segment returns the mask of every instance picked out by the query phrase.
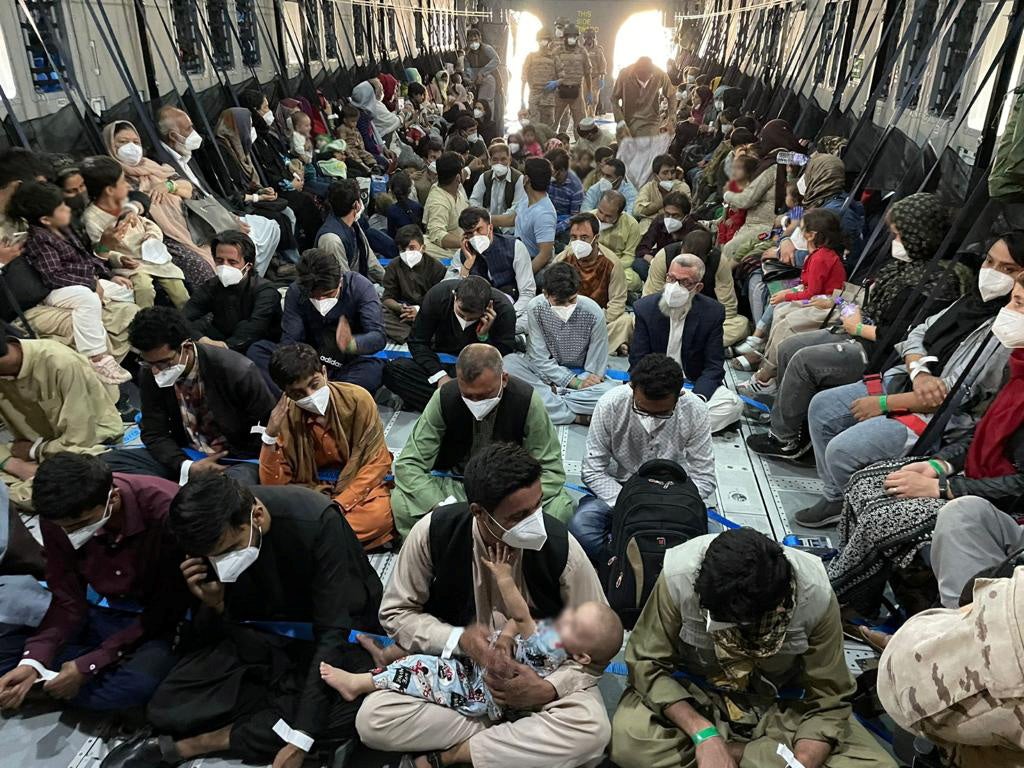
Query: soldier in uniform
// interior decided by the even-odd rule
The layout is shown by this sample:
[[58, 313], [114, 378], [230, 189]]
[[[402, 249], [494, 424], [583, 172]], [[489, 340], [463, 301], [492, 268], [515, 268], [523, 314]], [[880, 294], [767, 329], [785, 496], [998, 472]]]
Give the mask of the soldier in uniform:
[[584, 37], [583, 46], [589, 57], [591, 68], [591, 80], [592, 86], [587, 96], [587, 113], [591, 116], [595, 116], [600, 112], [601, 96], [604, 88], [607, 71], [607, 60], [605, 50], [596, 40], [597, 28], [591, 27], [584, 31]]
[[[556, 90], [555, 117], [556, 130], [561, 131], [575, 130], [579, 122], [586, 114], [584, 103], [584, 93], [589, 93], [591, 89], [591, 68], [589, 56], [579, 43], [579, 32], [576, 24], [568, 24], [565, 28], [564, 44], [562, 49], [554, 54], [558, 79], [558, 86]], [[564, 123], [566, 110], [570, 111], [570, 119]]]
[[552, 35], [549, 29], [542, 29], [537, 33], [538, 50], [528, 54], [523, 66], [522, 79], [522, 92], [529, 85], [529, 98], [528, 105], [521, 92], [522, 107], [527, 110], [531, 122], [537, 124], [554, 125], [555, 93], [557, 77], [555, 61], [552, 51]]
[[559, 52], [564, 48], [565, 32], [565, 28], [569, 23], [566, 17], [557, 17], [553, 25], [554, 35], [554, 39], [552, 43], [551, 50], [552, 54]]

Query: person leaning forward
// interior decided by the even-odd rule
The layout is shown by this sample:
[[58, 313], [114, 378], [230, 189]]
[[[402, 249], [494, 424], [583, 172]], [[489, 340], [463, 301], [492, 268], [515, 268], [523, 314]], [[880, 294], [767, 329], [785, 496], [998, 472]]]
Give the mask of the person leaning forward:
[[417, 765], [470, 764], [480, 768], [546, 768], [592, 764], [602, 758], [609, 732], [606, 711], [596, 684], [600, 671], [569, 663], [543, 680], [526, 666], [511, 662], [503, 674], [495, 671], [487, 635], [503, 628], [509, 611], [486, 575], [487, 548], [501, 541], [517, 550], [513, 577], [536, 618], [556, 616], [562, 608], [590, 601], [606, 602], [598, 580], [579, 545], [562, 524], [542, 513], [541, 465], [519, 446], [496, 442], [477, 454], [465, 468], [465, 485], [468, 502], [441, 507], [418, 521], [405, 541], [381, 605], [381, 624], [400, 646], [414, 652], [450, 657], [454, 652], [492, 668], [485, 680], [497, 703], [526, 716], [494, 723], [395, 692], [379, 691], [366, 698], [356, 718], [356, 728], [364, 744], [372, 748], [421, 754], [435, 749], [448, 752], [421, 758]]

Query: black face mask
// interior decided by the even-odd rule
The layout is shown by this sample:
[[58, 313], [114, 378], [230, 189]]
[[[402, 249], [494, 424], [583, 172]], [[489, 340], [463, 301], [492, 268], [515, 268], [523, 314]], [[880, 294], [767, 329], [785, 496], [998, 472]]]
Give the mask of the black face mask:
[[64, 201], [72, 210], [77, 215], [82, 214], [88, 205], [89, 202], [85, 192], [71, 197], [65, 197]]

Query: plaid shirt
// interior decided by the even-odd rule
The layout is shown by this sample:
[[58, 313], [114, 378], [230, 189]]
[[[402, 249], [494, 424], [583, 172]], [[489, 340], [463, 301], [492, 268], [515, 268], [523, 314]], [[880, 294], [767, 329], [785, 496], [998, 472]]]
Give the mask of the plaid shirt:
[[570, 170], [564, 184], [558, 184], [553, 178], [548, 189], [548, 195], [557, 213], [557, 224], [556, 231], [563, 232], [568, 228], [568, 220], [574, 215], [580, 212], [583, 199], [583, 188], [582, 183], [576, 174]]
[[32, 225], [22, 254], [38, 272], [44, 284], [53, 290], [65, 287], [82, 285], [94, 289], [98, 278], [109, 278], [110, 272], [104, 262], [90, 252], [70, 229], [63, 230], [62, 234], [58, 234], [47, 228], [36, 225]]

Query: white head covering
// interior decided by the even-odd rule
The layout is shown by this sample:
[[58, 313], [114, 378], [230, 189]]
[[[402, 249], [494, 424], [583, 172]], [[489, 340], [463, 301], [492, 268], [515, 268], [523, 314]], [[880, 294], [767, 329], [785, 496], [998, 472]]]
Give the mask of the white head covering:
[[351, 97], [351, 103], [358, 108], [369, 113], [372, 119], [375, 131], [381, 144], [385, 143], [384, 139], [401, 126], [401, 120], [397, 115], [389, 111], [377, 98], [372, 83], [365, 81], [354, 87]]

